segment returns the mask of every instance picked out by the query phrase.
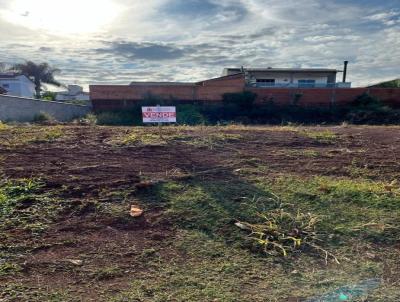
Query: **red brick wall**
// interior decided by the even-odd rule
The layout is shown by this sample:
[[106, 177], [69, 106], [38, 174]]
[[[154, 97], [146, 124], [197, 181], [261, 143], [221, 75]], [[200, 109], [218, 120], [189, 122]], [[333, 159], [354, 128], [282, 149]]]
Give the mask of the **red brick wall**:
[[222, 101], [223, 94], [228, 93], [242, 92], [244, 85], [244, 78], [241, 74], [240, 76], [232, 76], [213, 79], [191, 85], [145, 85], [147, 84], [126, 86], [120, 85], [90, 85], [90, 95], [93, 105], [95, 111], [106, 110], [123, 109], [132, 107], [138, 100], [142, 100], [146, 95], [151, 94], [166, 99], [171, 98], [186, 102], [200, 101], [215, 102]]
[[257, 102], [260, 103], [270, 101], [274, 101], [275, 104], [280, 105], [285, 105], [292, 104], [295, 98], [295, 94], [302, 94], [297, 104], [305, 106], [328, 106], [331, 104], [342, 105], [346, 105], [352, 102], [358, 96], [366, 92], [378, 98], [383, 102], [394, 107], [400, 107], [400, 89], [374, 88], [324, 88], [318, 89], [314, 88], [310, 89], [299, 89], [277, 88], [250, 88], [249, 90], [257, 94]]
[[[131, 107], [139, 100], [141, 100], [148, 94], [155, 95], [167, 99], [171, 98], [184, 102], [204, 101], [211, 102], [220, 102], [224, 93], [242, 92], [245, 85], [244, 79], [242, 75], [236, 75], [234, 76], [217, 78], [191, 85], [134, 85], [130, 86], [116, 85], [94, 85], [90, 86], [90, 94], [93, 105], [95, 111], [104, 110], [123, 109]], [[374, 88], [324, 88], [300, 89], [278, 88], [249, 88], [248, 90], [257, 94], [257, 103], [272, 101], [278, 105], [286, 105], [294, 103], [295, 94], [301, 94], [298, 104], [302, 106], [329, 106], [330, 104], [343, 105], [349, 104], [358, 96], [366, 92], [377, 97], [385, 103], [394, 107], [400, 107], [400, 89]]]
[[90, 96], [92, 100], [142, 100], [148, 93], [155, 95], [165, 98], [169, 98], [171, 96], [178, 99], [189, 100], [193, 100], [194, 96], [194, 86], [188, 85], [167, 85], [169, 86], [161, 85], [147, 85], [143, 84], [143, 85], [92, 85], [90, 87]]

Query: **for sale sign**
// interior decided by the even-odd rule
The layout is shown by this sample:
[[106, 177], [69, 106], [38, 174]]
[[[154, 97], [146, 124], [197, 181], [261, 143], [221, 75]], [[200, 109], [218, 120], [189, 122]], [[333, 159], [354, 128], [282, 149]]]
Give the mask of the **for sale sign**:
[[159, 106], [155, 107], [142, 107], [142, 111], [143, 123], [175, 123], [176, 121], [176, 107], [174, 106]]

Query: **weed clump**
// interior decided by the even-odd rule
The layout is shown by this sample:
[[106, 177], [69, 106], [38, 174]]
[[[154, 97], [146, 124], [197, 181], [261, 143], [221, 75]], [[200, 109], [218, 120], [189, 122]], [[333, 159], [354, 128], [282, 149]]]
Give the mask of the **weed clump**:
[[40, 112], [40, 113], [35, 115], [32, 122], [40, 124], [45, 124], [53, 122], [55, 122], [55, 118], [48, 113], [44, 112]]
[[320, 232], [319, 225], [323, 217], [315, 214], [302, 212], [298, 209], [294, 209], [292, 205], [280, 203], [275, 209], [257, 213], [259, 223], [236, 222], [236, 226], [249, 232], [248, 237], [256, 243], [256, 247], [261, 249], [265, 254], [276, 256], [281, 255], [285, 257], [296, 252], [311, 249], [316, 251], [324, 256], [326, 264], [330, 258], [339, 264], [338, 259], [331, 253], [323, 248], [319, 245], [323, 238], [327, 234]]
[[1, 120], [0, 123], [0, 131], [4, 130], [8, 128], [8, 125], [4, 124]]
[[330, 143], [335, 141], [338, 137], [335, 133], [329, 130], [324, 130], [326, 131], [303, 131], [300, 133], [306, 137], [316, 140], [317, 142], [324, 143]]

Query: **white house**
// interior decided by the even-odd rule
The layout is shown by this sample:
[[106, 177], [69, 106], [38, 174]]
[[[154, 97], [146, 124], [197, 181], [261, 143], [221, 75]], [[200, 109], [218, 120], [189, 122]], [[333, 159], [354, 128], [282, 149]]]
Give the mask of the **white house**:
[[[336, 87], [351, 88], [351, 83], [346, 81], [347, 62], [346, 62], [344, 71], [333, 69], [309, 68], [243, 68], [225, 68], [223, 71], [223, 76], [230, 75], [242, 72], [245, 74], [246, 84], [251, 87], [286, 88], [325, 88]], [[338, 72], [344, 72], [343, 82], [337, 82], [336, 77]]]
[[78, 85], [68, 85], [67, 91], [65, 91], [57, 92], [56, 99], [56, 101], [76, 101], [74, 100], [83, 101], [89, 101], [90, 99], [89, 94], [88, 92], [84, 92], [82, 87]]
[[24, 75], [20, 75], [15, 73], [9, 72], [11, 73], [0, 73], [0, 87], [7, 91], [5, 93], [9, 95], [29, 98], [35, 98], [35, 86], [33, 82], [29, 78]]

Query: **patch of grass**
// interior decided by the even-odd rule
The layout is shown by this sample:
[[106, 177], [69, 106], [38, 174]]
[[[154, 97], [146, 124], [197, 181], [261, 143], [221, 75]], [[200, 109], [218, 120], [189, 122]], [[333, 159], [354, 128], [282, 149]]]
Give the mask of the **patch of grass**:
[[352, 160], [351, 164], [347, 167], [347, 170], [349, 174], [352, 178], [368, 178], [373, 176], [376, 171], [368, 169], [368, 165], [364, 164], [364, 165], [359, 163], [355, 160]]
[[130, 134], [123, 138], [122, 142], [122, 145], [133, 145], [137, 144], [142, 145], [164, 145], [167, 143], [159, 134], [151, 133], [144, 133], [144, 131], [142, 132], [135, 132]]
[[216, 148], [225, 144], [239, 141], [241, 138], [241, 134], [233, 134], [220, 131], [221, 132], [216, 132], [208, 127], [201, 126], [199, 131], [193, 132], [194, 127], [180, 126], [173, 126], [171, 127], [163, 127], [160, 132], [157, 128], [145, 127], [131, 130], [126, 134], [115, 137], [111, 139], [110, 144], [126, 146], [131, 145], [165, 145], [171, 143], [182, 143], [198, 147], [202, 147], [212, 149]]
[[21, 301], [40, 302], [47, 301], [51, 302], [55, 302], [78, 301], [70, 295], [67, 291], [59, 291], [53, 290], [49, 288], [43, 288], [25, 285], [16, 283], [17, 284], [10, 284], [4, 285], [0, 284], [0, 299], [6, 301]]
[[62, 137], [63, 133], [61, 127], [55, 126], [57, 127], [47, 127], [43, 128], [41, 132], [40, 132], [35, 136], [31, 138], [33, 139], [28, 140], [28, 142], [33, 143], [42, 143], [53, 142]]
[[[398, 266], [397, 255], [390, 246], [399, 242], [400, 234], [400, 225], [397, 219], [400, 215], [400, 197], [398, 188], [388, 189], [388, 184], [361, 179], [354, 180], [325, 177], [301, 178], [292, 176], [273, 179], [258, 178], [253, 175], [247, 176], [253, 180], [206, 181], [195, 179], [185, 182], [169, 182], [161, 184], [139, 197], [150, 204], [164, 205], [167, 210], [164, 219], [178, 228], [182, 237], [174, 238], [173, 242], [182, 255], [167, 259], [147, 257], [151, 271], [134, 281], [132, 289], [118, 296], [115, 301], [135, 300], [154, 301], [220, 300], [225, 301], [279, 301], [289, 297], [308, 298], [321, 296], [343, 286], [354, 284], [369, 278], [381, 278], [386, 272], [386, 261]], [[300, 232], [312, 222], [315, 216], [320, 220], [311, 231], [322, 235], [315, 241], [322, 249], [295, 249], [287, 258], [280, 255], [263, 255], [258, 247], [248, 241], [247, 233], [234, 224], [240, 221], [253, 225], [263, 223], [262, 232], [281, 229], [287, 226], [285, 236], [303, 240], [299, 237], [293, 236], [293, 232]], [[379, 301], [393, 301], [396, 296], [395, 283], [388, 283], [368, 295]], [[324, 265], [325, 250], [337, 257], [341, 264], [330, 261], [328, 266]], [[296, 243], [292, 238], [284, 244], [291, 247]], [[279, 203], [284, 205], [284, 211], [279, 211]], [[367, 251], [373, 251], [372, 257]], [[276, 195], [280, 197], [277, 203]]]
[[373, 242], [389, 242], [398, 241], [400, 237], [400, 225], [396, 220], [396, 216], [400, 214], [400, 190], [396, 188], [387, 189], [389, 184], [360, 179], [356, 180], [328, 178], [329, 177], [317, 177], [306, 180], [297, 178], [282, 177], [269, 184], [261, 184], [262, 187], [274, 190], [286, 202], [295, 204], [304, 211], [310, 211], [325, 217], [323, 227], [326, 231], [330, 232], [335, 231], [348, 240], [353, 237], [360, 238], [360, 236]]
[[39, 233], [45, 230], [47, 224], [55, 216], [62, 206], [49, 195], [40, 191], [43, 185], [40, 181], [33, 179], [21, 179], [19, 180], [4, 180], [0, 182], [0, 219], [2, 223], [0, 226], [0, 231], [5, 229], [14, 228], [29, 230], [33, 233]]
[[333, 132], [329, 130], [317, 131], [305, 130], [304, 130], [297, 132], [304, 136], [315, 140], [318, 142], [323, 143], [330, 143], [334, 142], [338, 139], [338, 135]]
[[210, 149], [214, 149], [223, 145], [230, 142], [234, 142], [240, 140], [241, 136], [242, 135], [236, 134], [232, 134], [221, 132], [217, 133], [206, 133], [203, 135], [198, 136], [191, 139], [187, 139], [185, 143], [198, 147], [204, 147]]
[[6, 276], [8, 275], [12, 275], [21, 271], [23, 269], [18, 265], [14, 263], [6, 262], [4, 263], [0, 263], [0, 277]]
[[235, 221], [243, 221], [253, 224], [261, 223], [259, 213], [271, 214], [276, 208], [276, 203], [270, 196], [278, 195], [282, 203], [295, 205], [296, 210], [292, 215], [299, 213], [306, 215], [320, 216], [322, 221], [318, 226], [318, 232], [333, 235], [325, 238], [325, 244], [334, 246], [350, 241], [354, 238], [361, 238], [371, 243], [386, 242], [398, 242], [400, 235], [400, 225], [396, 218], [400, 213], [400, 191], [394, 188], [389, 191], [385, 183], [362, 180], [337, 179], [324, 177], [318, 177], [305, 180], [300, 178], [290, 177], [282, 177], [273, 181], [257, 179], [258, 184], [230, 180], [230, 183], [215, 181], [211, 182], [194, 180], [185, 183], [171, 182], [161, 184], [142, 197], [150, 201], [154, 199], [167, 203], [166, 219], [186, 229], [192, 229], [202, 231], [214, 238], [221, 238], [235, 245], [243, 246], [243, 236], [235, 225]]
[[101, 268], [89, 274], [94, 279], [98, 281], [110, 280], [121, 276], [123, 275], [123, 271], [121, 268], [114, 266], [110, 267], [107, 267]]
[[239, 232], [233, 225], [234, 220], [255, 216], [257, 209], [263, 209], [264, 205], [262, 202], [257, 206], [250, 208], [245, 205], [246, 196], [255, 196], [266, 193], [261, 191], [250, 185], [243, 184], [239, 182], [233, 182], [228, 185], [223, 182], [190, 181], [186, 183], [170, 182], [160, 184], [150, 191], [141, 196], [151, 202], [166, 202], [168, 206], [165, 219], [172, 221], [184, 228], [200, 230], [212, 236], [226, 236], [227, 240]]
[[321, 153], [315, 150], [288, 150], [287, 153], [289, 156], [294, 157], [303, 156], [301, 157], [315, 158], [321, 156]]
[[[355, 283], [373, 277], [377, 272], [368, 270], [357, 262], [347, 262], [342, 266], [332, 266], [328, 268], [314, 258], [306, 256], [299, 258], [295, 258], [290, 262], [277, 262], [272, 258], [259, 257], [250, 251], [238, 249], [219, 240], [213, 239], [203, 232], [194, 230], [179, 230], [171, 244], [176, 254], [165, 257], [159, 257], [147, 261], [147, 269], [143, 271], [132, 281], [130, 289], [108, 299], [115, 302], [130, 301], [225, 301], [229, 302], [250, 301], [288, 301], [289, 297], [301, 299], [315, 297], [334, 290], [339, 287]], [[393, 293], [382, 293], [386, 297], [392, 297]], [[394, 286], [388, 287], [393, 292]], [[377, 273], [381, 273], [380, 267]]]
[[5, 146], [9, 148], [17, 148], [23, 146], [27, 144], [36, 143], [51, 143], [55, 142], [59, 140], [66, 135], [65, 130], [60, 126], [44, 126], [32, 125], [34, 126], [22, 127], [18, 127], [10, 126], [8, 130], [9, 134], [6, 139], [0, 140], [0, 145]]

